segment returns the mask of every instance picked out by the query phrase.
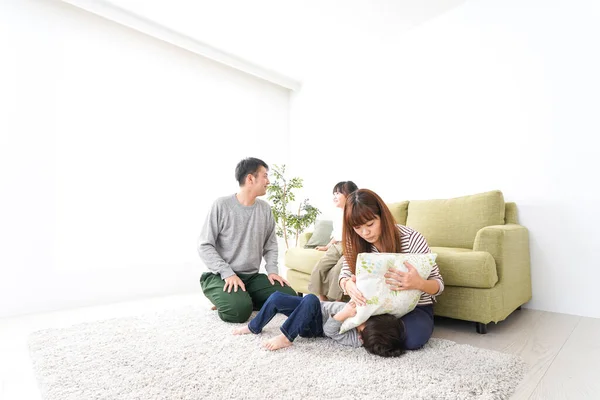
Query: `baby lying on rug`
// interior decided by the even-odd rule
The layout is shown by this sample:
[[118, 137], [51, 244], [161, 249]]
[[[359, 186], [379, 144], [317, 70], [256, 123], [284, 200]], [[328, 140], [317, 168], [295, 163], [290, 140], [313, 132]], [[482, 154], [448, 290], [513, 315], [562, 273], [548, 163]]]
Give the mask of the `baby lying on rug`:
[[315, 337], [328, 337], [341, 344], [356, 347], [363, 346], [369, 353], [385, 357], [397, 357], [404, 353], [403, 345], [405, 337], [404, 327], [401, 321], [392, 315], [386, 314], [372, 316], [364, 322], [356, 327], [340, 333], [340, 327], [345, 320], [357, 314], [355, 302], [348, 303], [320, 301], [315, 295], [309, 294], [303, 297], [294, 296], [279, 292], [274, 292], [267, 300], [256, 316], [245, 326], [234, 330], [233, 334], [238, 335], [251, 333], [259, 334], [277, 313], [285, 314], [288, 318], [281, 326], [281, 334], [265, 342], [264, 346], [269, 350], [275, 350], [291, 346], [297, 336], [310, 338]]

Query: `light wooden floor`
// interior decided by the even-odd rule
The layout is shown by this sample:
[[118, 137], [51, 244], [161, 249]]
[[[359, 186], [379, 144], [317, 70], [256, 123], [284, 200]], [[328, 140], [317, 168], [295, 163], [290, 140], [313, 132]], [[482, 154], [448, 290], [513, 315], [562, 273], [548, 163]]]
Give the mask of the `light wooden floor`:
[[436, 318], [436, 327], [434, 331], [434, 337], [447, 339], [477, 347], [491, 349], [520, 356], [529, 364], [530, 370], [511, 399], [600, 399], [600, 340], [600, 319], [596, 319], [534, 310], [523, 309], [514, 312], [502, 323], [488, 325], [488, 333], [484, 335], [476, 334], [474, 323], [441, 318]]
[[[521, 399], [600, 399], [600, 393], [600, 330], [600, 319], [596, 319], [524, 309], [514, 313], [505, 321], [499, 324], [490, 324], [486, 335], [477, 334], [472, 323], [447, 319], [436, 319], [435, 337], [449, 339], [456, 342], [518, 355], [529, 364], [530, 370], [512, 398]], [[209, 307], [207, 300], [200, 294], [185, 295], [156, 298], [118, 304], [86, 308], [0, 320], [0, 400], [42, 400], [30, 365], [27, 343], [28, 334], [39, 329], [64, 327], [77, 323], [132, 315], [177, 307], [181, 305], [201, 303]]]

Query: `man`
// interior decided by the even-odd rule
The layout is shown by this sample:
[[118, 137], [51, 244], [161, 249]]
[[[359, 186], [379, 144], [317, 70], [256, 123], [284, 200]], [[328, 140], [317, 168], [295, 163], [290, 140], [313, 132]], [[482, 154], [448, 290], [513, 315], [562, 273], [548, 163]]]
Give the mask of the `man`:
[[[213, 303], [223, 321], [239, 323], [247, 321], [253, 309], [259, 310], [270, 295], [277, 290], [287, 294], [298, 295], [278, 273], [278, 249], [275, 222], [269, 203], [256, 198], [266, 194], [268, 183], [268, 165], [262, 160], [255, 158], [246, 158], [237, 164], [235, 174], [240, 187], [237, 194], [219, 198], [214, 203], [205, 221], [199, 241], [198, 248], [201, 259], [211, 272], [203, 273], [200, 280], [202, 289], [207, 298]], [[258, 273], [263, 256], [266, 263], [265, 268], [268, 275]]]

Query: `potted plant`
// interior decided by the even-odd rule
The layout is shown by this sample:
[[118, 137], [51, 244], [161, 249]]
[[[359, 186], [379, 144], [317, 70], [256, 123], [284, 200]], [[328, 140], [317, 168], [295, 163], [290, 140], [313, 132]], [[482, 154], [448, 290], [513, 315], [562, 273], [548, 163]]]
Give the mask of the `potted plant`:
[[[274, 165], [272, 172], [273, 179], [267, 189], [268, 199], [271, 203], [276, 225], [276, 235], [283, 238], [287, 249], [289, 249], [288, 240], [295, 236], [295, 245], [297, 246], [299, 235], [316, 220], [317, 215], [321, 213], [317, 208], [308, 203], [309, 199], [307, 198], [300, 202], [296, 202], [296, 195], [294, 191], [303, 187], [303, 179], [298, 177], [288, 178], [284, 175], [286, 167], [284, 163], [283, 165]], [[291, 211], [287, 208], [294, 206], [294, 211]], [[295, 210], [295, 204], [299, 204], [297, 210]]]

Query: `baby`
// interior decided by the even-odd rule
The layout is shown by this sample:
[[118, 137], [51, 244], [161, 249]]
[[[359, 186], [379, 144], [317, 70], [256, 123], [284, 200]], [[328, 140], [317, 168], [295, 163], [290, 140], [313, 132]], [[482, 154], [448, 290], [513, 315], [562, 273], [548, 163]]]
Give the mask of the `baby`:
[[259, 334], [277, 313], [285, 314], [288, 318], [281, 326], [281, 334], [265, 342], [264, 346], [269, 350], [275, 350], [291, 346], [297, 336], [310, 338], [315, 337], [328, 337], [343, 345], [355, 347], [364, 347], [369, 353], [385, 357], [397, 357], [404, 353], [405, 328], [400, 320], [393, 316], [388, 314], [373, 316], [356, 328], [340, 333], [340, 326], [346, 319], [356, 315], [356, 305], [352, 301], [348, 303], [321, 301], [314, 295], [310, 294], [303, 297], [294, 296], [279, 292], [274, 292], [267, 300], [256, 316], [245, 326], [234, 330], [232, 334], [239, 335], [251, 333]]

